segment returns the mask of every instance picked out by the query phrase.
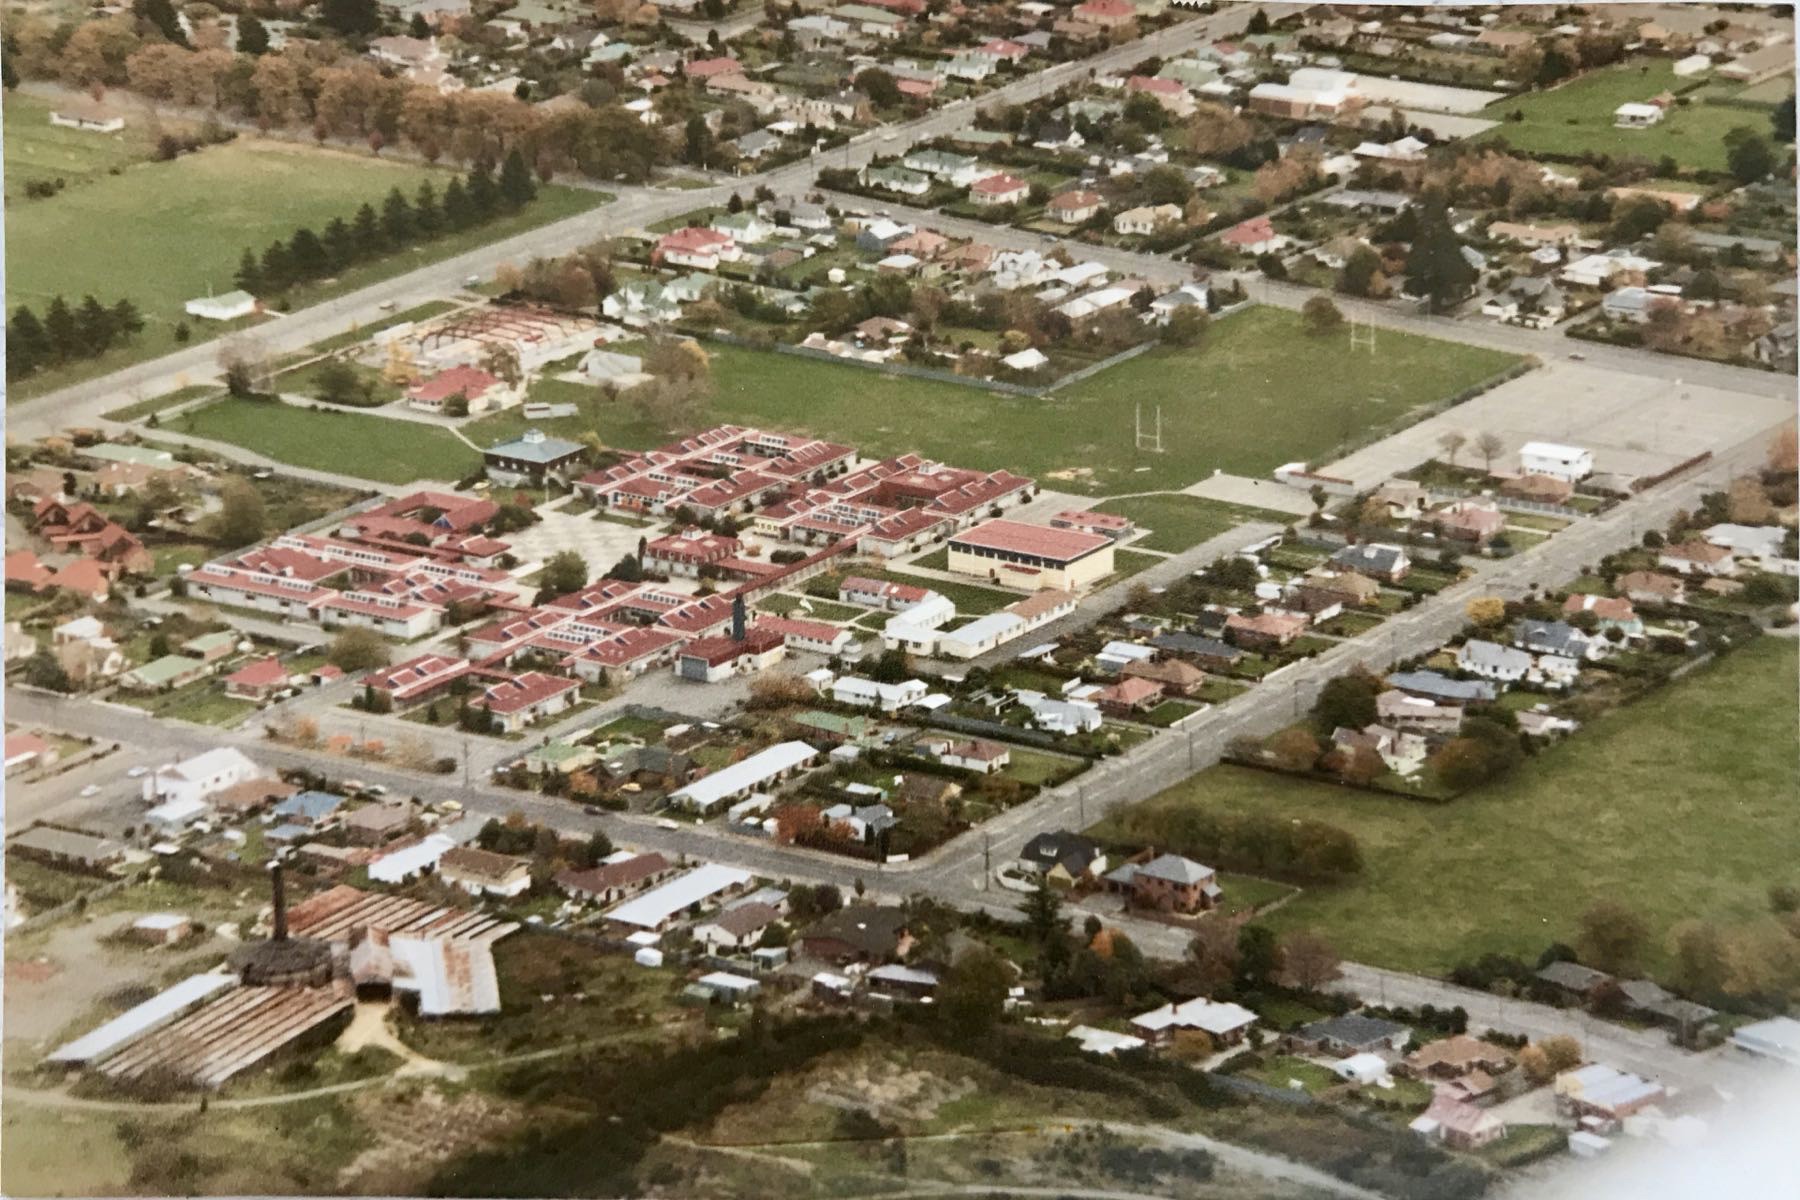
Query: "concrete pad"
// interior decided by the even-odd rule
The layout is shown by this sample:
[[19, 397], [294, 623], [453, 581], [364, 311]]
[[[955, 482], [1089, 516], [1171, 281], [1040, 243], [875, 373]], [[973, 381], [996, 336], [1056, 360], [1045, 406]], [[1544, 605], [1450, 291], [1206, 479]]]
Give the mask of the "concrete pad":
[[1306, 491], [1293, 488], [1272, 479], [1262, 480], [1222, 473], [1218, 473], [1182, 490], [1187, 494], [1228, 503], [1261, 508], [1303, 517], [1311, 514], [1315, 507]]
[[1594, 451], [1597, 472], [1639, 476], [1655, 474], [1706, 450], [1723, 451], [1758, 435], [1792, 414], [1792, 400], [1643, 376], [1625, 378], [1602, 369], [1564, 361], [1551, 363], [1318, 470], [1354, 480], [1360, 489], [1375, 486], [1394, 474], [1439, 456], [1438, 438], [1453, 429], [1471, 440], [1459, 455], [1459, 463], [1481, 465], [1472, 442], [1485, 431], [1500, 435], [1506, 447], [1494, 461], [1494, 469], [1516, 469], [1518, 447], [1533, 440], [1567, 443]]
[[1357, 90], [1369, 101], [1369, 107], [1398, 107], [1429, 112], [1470, 114], [1477, 113], [1494, 101], [1505, 98], [1508, 93], [1417, 82], [1360, 74], [1355, 77]]

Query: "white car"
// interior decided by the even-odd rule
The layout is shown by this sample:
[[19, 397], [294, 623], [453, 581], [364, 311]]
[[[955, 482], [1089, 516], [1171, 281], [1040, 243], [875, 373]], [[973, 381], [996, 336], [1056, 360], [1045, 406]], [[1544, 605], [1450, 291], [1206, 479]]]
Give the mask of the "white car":
[[101, 788], [97, 785], [91, 784], [84, 787], [80, 790], [79, 795], [84, 798], [90, 798], [99, 794]]
[[140, 778], [147, 774], [149, 769], [141, 765], [130, 768], [127, 772], [128, 778]]
[[659, 818], [654, 822], [658, 827], [669, 830], [677, 830], [681, 827], [679, 823], [672, 819], [668, 818]]

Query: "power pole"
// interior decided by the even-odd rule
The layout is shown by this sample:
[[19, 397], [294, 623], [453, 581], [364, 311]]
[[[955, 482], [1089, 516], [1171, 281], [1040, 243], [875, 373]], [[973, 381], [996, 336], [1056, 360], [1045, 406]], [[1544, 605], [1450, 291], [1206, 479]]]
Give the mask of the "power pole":
[[462, 739], [463, 761], [463, 784], [465, 793], [472, 790], [470, 755], [470, 742], [466, 736]]
[[983, 848], [983, 860], [982, 889], [985, 893], [990, 888], [991, 870], [991, 834], [984, 833]]

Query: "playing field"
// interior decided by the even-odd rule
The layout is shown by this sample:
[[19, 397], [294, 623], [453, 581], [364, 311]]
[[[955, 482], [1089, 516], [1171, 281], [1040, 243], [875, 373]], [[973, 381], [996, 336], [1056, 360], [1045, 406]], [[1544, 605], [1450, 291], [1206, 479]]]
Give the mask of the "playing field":
[[[1550, 91], [1497, 101], [1481, 114], [1502, 122], [1482, 136], [1489, 140], [1502, 139], [1526, 154], [1635, 156], [1654, 162], [1670, 156], [1685, 169], [1722, 173], [1726, 168], [1725, 135], [1736, 126], [1748, 126], [1762, 134], [1771, 132], [1765, 113], [1704, 103], [1710, 85], [1687, 95], [1689, 103], [1672, 107], [1657, 125], [1644, 129], [1616, 129], [1612, 114], [1624, 102], [1646, 103], [1659, 94], [1690, 82], [1676, 77], [1668, 60], [1624, 63], [1594, 71]], [[1507, 119], [1514, 110], [1523, 114], [1522, 122]]]
[[[1259, 306], [1215, 322], [1203, 347], [1181, 351], [1154, 350], [1049, 397], [1008, 397], [954, 384], [892, 376], [871, 369], [712, 344], [715, 394], [696, 421], [729, 422], [811, 434], [852, 444], [867, 454], [919, 453], [957, 465], [1017, 470], [1056, 488], [1098, 494], [1180, 488], [1219, 470], [1258, 477], [1291, 460], [1326, 461], [1335, 448], [1376, 426], [1391, 425], [1509, 367], [1516, 359], [1504, 353], [1383, 330], [1379, 356], [1350, 353], [1345, 336], [1307, 337], [1293, 312]], [[607, 444], [637, 450], [669, 439], [668, 433], [649, 427], [632, 404], [618, 401], [596, 406], [594, 421]], [[1132, 406], [1142, 402], [1147, 424], [1162, 406], [1164, 453], [1134, 450]], [[475, 442], [514, 428], [511, 416], [485, 421]], [[591, 422], [586, 414], [544, 426], [567, 437]]]
[[[139, 306], [148, 326], [136, 343], [98, 360], [34, 377], [13, 391], [26, 396], [174, 349], [173, 330], [188, 299], [235, 289], [234, 272], [246, 246], [258, 250], [306, 225], [318, 232], [334, 216], [350, 218], [364, 201], [378, 203], [395, 185], [410, 194], [428, 177], [440, 190], [453, 173], [344, 152], [246, 137], [168, 162], [146, 161], [125, 141], [58, 128], [45, 135], [30, 114], [14, 115], [13, 105], [30, 103], [9, 96], [6, 126], [6, 306], [31, 304], [41, 317], [46, 303], [60, 293], [76, 304], [88, 292], [109, 304], [127, 296]], [[297, 305], [346, 291], [602, 203], [605, 194], [550, 186], [522, 212], [348, 271], [335, 281], [290, 294]], [[70, 161], [69, 186], [52, 198], [13, 201], [14, 171], [42, 176], [48, 163], [65, 158]], [[216, 324], [189, 320], [196, 340], [223, 332]], [[91, 152], [71, 139], [94, 138]], [[28, 132], [15, 147], [15, 125]]]
[[1767, 889], [1775, 882], [1800, 884], [1793, 829], [1793, 798], [1800, 790], [1792, 707], [1797, 681], [1795, 645], [1788, 639], [1766, 638], [1646, 699], [1606, 717], [1529, 761], [1509, 780], [1443, 805], [1426, 804], [1232, 767], [1216, 767], [1106, 823], [1106, 834], [1174, 849], [1169, 816], [1192, 804], [1233, 812], [1261, 811], [1326, 820], [1353, 831], [1361, 841], [1366, 863], [1360, 882], [1310, 889], [1269, 919], [1280, 928], [1318, 927], [1347, 958], [1404, 969], [1439, 971], [1493, 950], [1534, 958], [1552, 939], [1571, 940], [1578, 915], [1598, 899], [1620, 899], [1645, 916], [1660, 960], [1669, 928], [1690, 916], [1729, 924], [1765, 913]]
[[272, 401], [226, 398], [166, 421], [165, 429], [234, 444], [278, 462], [388, 483], [409, 483], [417, 480], [456, 481], [480, 465], [480, 457], [445, 428], [420, 423], [388, 419], [350, 410], [301, 408]]

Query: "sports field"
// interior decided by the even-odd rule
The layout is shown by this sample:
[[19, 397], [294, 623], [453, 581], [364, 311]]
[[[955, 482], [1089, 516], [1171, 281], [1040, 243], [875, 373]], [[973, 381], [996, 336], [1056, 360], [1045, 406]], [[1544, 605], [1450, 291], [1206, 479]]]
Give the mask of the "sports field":
[[[333, 217], [351, 218], [364, 201], [378, 204], [395, 185], [410, 194], [428, 177], [441, 190], [452, 172], [380, 160], [372, 156], [246, 137], [167, 162], [149, 161], [125, 139], [58, 129], [45, 136], [32, 113], [14, 113], [32, 101], [8, 96], [6, 126], [6, 305], [31, 304], [38, 313], [58, 293], [76, 303], [89, 292], [108, 305], [127, 296], [143, 311], [147, 327], [136, 343], [96, 360], [24, 380], [13, 392], [25, 396], [170, 351], [185, 300], [235, 289], [234, 274], [244, 248], [258, 250], [306, 225], [318, 232]], [[348, 271], [336, 281], [290, 293], [295, 303], [307, 303], [393, 275], [603, 203], [605, 194], [548, 186], [525, 211]], [[69, 185], [55, 197], [14, 201], [14, 175], [43, 176], [47, 162], [67, 161]], [[194, 339], [218, 335], [225, 327], [189, 320]], [[15, 126], [29, 132], [14, 146]], [[70, 139], [94, 138], [91, 149]]]
[[[1496, 101], [1481, 114], [1502, 123], [1481, 136], [1489, 140], [1503, 139], [1525, 154], [1634, 156], [1654, 161], [1671, 156], [1683, 169], [1716, 172], [1726, 171], [1725, 135], [1736, 126], [1747, 126], [1764, 135], [1771, 131], [1766, 113], [1705, 103], [1713, 84], [1688, 94], [1689, 104], [1672, 107], [1657, 125], [1644, 129], [1616, 129], [1612, 117], [1619, 105], [1629, 102], [1646, 103], [1657, 95], [1692, 83], [1674, 76], [1669, 60], [1632, 61], [1593, 71], [1549, 91]], [[1507, 119], [1514, 110], [1523, 114], [1522, 122]]]
[[[791, 355], [711, 344], [714, 394], [690, 422], [696, 427], [726, 422], [806, 433], [855, 445], [867, 455], [915, 452], [960, 466], [1013, 469], [1059, 489], [1097, 494], [1183, 487], [1219, 469], [1256, 478], [1295, 458], [1326, 462], [1336, 448], [1378, 426], [1390, 426], [1510, 367], [1517, 360], [1506, 353], [1383, 330], [1379, 357], [1351, 353], [1344, 337], [1312, 338], [1302, 333], [1296, 313], [1258, 306], [1215, 323], [1203, 347], [1180, 351], [1154, 350], [1047, 398], [1008, 397], [950, 383], [909, 378]], [[673, 439], [679, 432], [657, 428], [627, 399], [609, 399], [595, 389], [550, 380], [534, 386], [532, 399], [575, 402], [579, 415], [533, 422], [514, 409], [469, 423], [463, 432], [482, 447], [516, 435], [529, 423], [566, 438], [594, 428], [609, 447], [641, 450]], [[1133, 405], [1163, 408], [1165, 453], [1139, 452], [1133, 446]], [[411, 424], [372, 435], [391, 445], [411, 435]]]
[[165, 429], [232, 444], [281, 463], [389, 483], [408, 483], [418, 480], [455, 481], [480, 465], [480, 456], [443, 427], [389, 419], [345, 409], [295, 407], [271, 400], [254, 400], [228, 397], [167, 420]]
[[1294, 522], [1294, 515], [1235, 505], [1203, 497], [1174, 493], [1109, 500], [1095, 507], [1097, 511], [1129, 517], [1140, 529], [1151, 531], [1132, 545], [1145, 549], [1176, 553], [1197, 545], [1248, 521], [1265, 521], [1284, 526]]
[[1771, 883], [1800, 884], [1793, 832], [1793, 797], [1800, 793], [1792, 710], [1797, 681], [1795, 644], [1789, 639], [1765, 638], [1643, 700], [1605, 717], [1528, 761], [1508, 780], [1438, 806], [1233, 767], [1216, 767], [1106, 822], [1103, 833], [1179, 850], [1180, 812], [1189, 807], [1231, 812], [1260, 811], [1327, 821], [1352, 831], [1362, 843], [1366, 867], [1357, 883], [1311, 888], [1269, 918], [1279, 929], [1317, 927], [1353, 960], [1412, 970], [1439, 971], [1493, 950], [1533, 958], [1552, 940], [1572, 940], [1579, 915], [1598, 899], [1617, 899], [1641, 913], [1652, 931], [1652, 954], [1661, 961], [1667, 931], [1689, 916], [1731, 924], [1763, 915]]
[[4, 115], [5, 198], [11, 215], [19, 210], [9, 207], [17, 203], [26, 205], [25, 188], [30, 182], [63, 180], [65, 188], [73, 188], [106, 175], [110, 170], [149, 159], [152, 150], [151, 141], [139, 122], [113, 135], [52, 126], [48, 119], [52, 106], [43, 100], [13, 92], [6, 97]]

